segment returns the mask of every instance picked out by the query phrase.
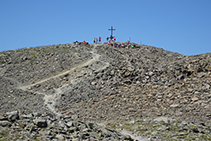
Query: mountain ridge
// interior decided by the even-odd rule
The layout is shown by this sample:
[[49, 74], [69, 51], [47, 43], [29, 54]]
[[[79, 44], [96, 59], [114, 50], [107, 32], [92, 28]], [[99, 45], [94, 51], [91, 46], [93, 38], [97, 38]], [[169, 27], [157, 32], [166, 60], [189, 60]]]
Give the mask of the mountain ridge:
[[[42, 113], [51, 113], [59, 117], [63, 117], [68, 116], [75, 120], [104, 123], [116, 128], [120, 121], [141, 121], [150, 118], [169, 117], [178, 121], [188, 121], [194, 123], [202, 123], [206, 125], [206, 129], [210, 128], [210, 118], [209, 114], [210, 110], [210, 74], [211, 69], [210, 62], [210, 53], [191, 56], [187, 56], [151, 46], [135, 44], [137, 48], [128, 48], [135, 43], [125, 44], [126, 48], [115, 48], [105, 44], [83, 44], [77, 45], [73, 44], [56, 45], [2, 52], [0, 54], [1, 87], [0, 91], [1, 95], [1, 106], [0, 111], [3, 113], [19, 110], [26, 114], [37, 112]], [[164, 136], [154, 135], [150, 134], [147, 136], [166, 139]], [[137, 134], [146, 135], [147, 133], [138, 132], [139, 128], [136, 127]], [[202, 136], [200, 131], [197, 138]], [[206, 131], [208, 133], [207, 138], [208, 140], [210, 132]]]

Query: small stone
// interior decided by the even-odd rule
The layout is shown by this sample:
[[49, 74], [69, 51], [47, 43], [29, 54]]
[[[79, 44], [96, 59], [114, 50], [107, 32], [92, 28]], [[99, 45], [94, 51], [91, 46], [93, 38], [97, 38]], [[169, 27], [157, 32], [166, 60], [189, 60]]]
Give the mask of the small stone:
[[125, 140], [133, 141], [134, 140], [130, 137], [132, 136], [127, 135], [125, 136], [124, 137]]
[[94, 127], [94, 123], [88, 123], [88, 127], [91, 129], [95, 128]]
[[11, 122], [7, 121], [0, 121], [0, 126], [4, 127], [9, 126], [13, 125], [12, 124]]
[[83, 132], [87, 132], [91, 131], [87, 128], [80, 130]]
[[199, 130], [196, 128], [194, 128], [191, 130], [195, 133], [199, 133]]
[[169, 106], [172, 108], [180, 107], [179, 106], [179, 104], [173, 104]]
[[91, 85], [96, 85], [96, 82], [91, 82]]
[[188, 87], [188, 91], [191, 92], [194, 90], [190, 88], [189, 89]]
[[74, 133], [75, 132], [77, 128], [75, 127], [70, 127], [69, 130], [70, 133]]
[[116, 73], [112, 70], [110, 74], [110, 75], [114, 75]]
[[180, 132], [179, 134], [180, 136], [184, 136], [188, 134], [184, 132]]
[[178, 80], [184, 79], [185, 76], [182, 74], [178, 76], [177, 79]]
[[154, 121], [161, 122], [168, 123], [172, 122], [172, 119], [171, 118], [160, 116], [162, 117], [155, 118]]
[[30, 119], [34, 117], [30, 114], [26, 115], [21, 115], [21, 118], [24, 119]]
[[65, 139], [64, 135], [60, 134], [57, 134], [56, 137], [58, 140], [64, 140]]
[[182, 129], [182, 130], [187, 131], [189, 130], [189, 127], [188, 126], [184, 126]]
[[158, 87], [159, 86], [156, 85], [152, 86], [152, 89], [157, 89]]
[[152, 76], [154, 73], [153, 72], [149, 72], [149, 76]]
[[5, 116], [1, 115], [0, 116], [0, 121], [4, 120], [8, 120], [7, 119]]
[[34, 122], [38, 127], [42, 128], [46, 128], [47, 126], [47, 121], [43, 119], [35, 119]]
[[187, 99], [183, 99], [182, 102], [185, 103], [189, 101]]
[[49, 135], [50, 134], [50, 130], [48, 131], [39, 131], [39, 134], [44, 135]]
[[71, 121], [70, 121], [66, 123], [66, 126], [69, 128], [73, 126], [73, 122]]
[[191, 98], [192, 101], [197, 101], [199, 99], [196, 97]]

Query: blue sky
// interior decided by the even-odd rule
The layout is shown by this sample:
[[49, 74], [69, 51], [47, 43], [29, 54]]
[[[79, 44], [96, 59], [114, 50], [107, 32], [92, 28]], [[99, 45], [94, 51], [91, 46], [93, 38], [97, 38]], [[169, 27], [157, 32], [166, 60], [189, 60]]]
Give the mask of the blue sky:
[[27, 47], [33, 47], [57, 44], [71, 43], [74, 41], [85, 41], [92, 43], [94, 37], [102, 36], [102, 41], [106, 41], [106, 37], [110, 35], [108, 29], [112, 26], [115, 28], [114, 35], [117, 39], [117, 41], [124, 42], [131, 38], [131, 42], [140, 43], [157, 47], [162, 48], [169, 51], [176, 52], [186, 55], [193, 55], [211, 52], [211, 0], [0, 0], [0, 51], [13, 50]]

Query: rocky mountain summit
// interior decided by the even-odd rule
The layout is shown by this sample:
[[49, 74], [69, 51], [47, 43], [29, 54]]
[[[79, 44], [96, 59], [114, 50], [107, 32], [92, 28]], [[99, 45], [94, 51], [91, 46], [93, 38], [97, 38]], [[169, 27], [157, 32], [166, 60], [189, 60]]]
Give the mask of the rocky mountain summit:
[[[55, 45], [1, 52], [0, 58], [0, 140], [66, 140], [70, 141], [83, 140], [91, 141], [100, 140], [211, 140], [211, 92], [210, 88], [211, 76], [211, 54], [209, 53], [191, 56], [187, 56], [151, 46], [134, 44], [120, 43], [125, 45], [124, 48], [115, 48], [105, 44], [81, 44], [78, 45], [72, 44]], [[131, 44], [136, 48], [130, 48]]]

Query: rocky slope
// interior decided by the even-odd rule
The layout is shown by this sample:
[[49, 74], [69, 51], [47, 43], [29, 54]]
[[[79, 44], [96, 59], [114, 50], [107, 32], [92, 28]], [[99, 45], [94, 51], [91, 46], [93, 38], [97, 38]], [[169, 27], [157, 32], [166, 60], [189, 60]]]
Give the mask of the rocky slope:
[[[75, 140], [79, 139], [84, 140], [194, 140], [211, 140], [211, 127], [210, 123], [211, 117], [211, 94], [210, 90], [211, 72], [211, 53], [192, 56], [186, 56], [150, 46], [136, 44], [136, 48], [128, 48], [129, 44], [123, 43], [127, 47], [123, 48], [116, 48], [103, 44], [95, 44], [77, 45], [73, 44], [57, 45], [1, 52], [0, 57], [0, 110], [1, 114], [0, 119], [0, 140], [8, 140], [12, 139], [27, 140]], [[39, 125], [36, 121], [41, 121], [45, 126]], [[72, 123], [71, 126], [67, 123]]]

